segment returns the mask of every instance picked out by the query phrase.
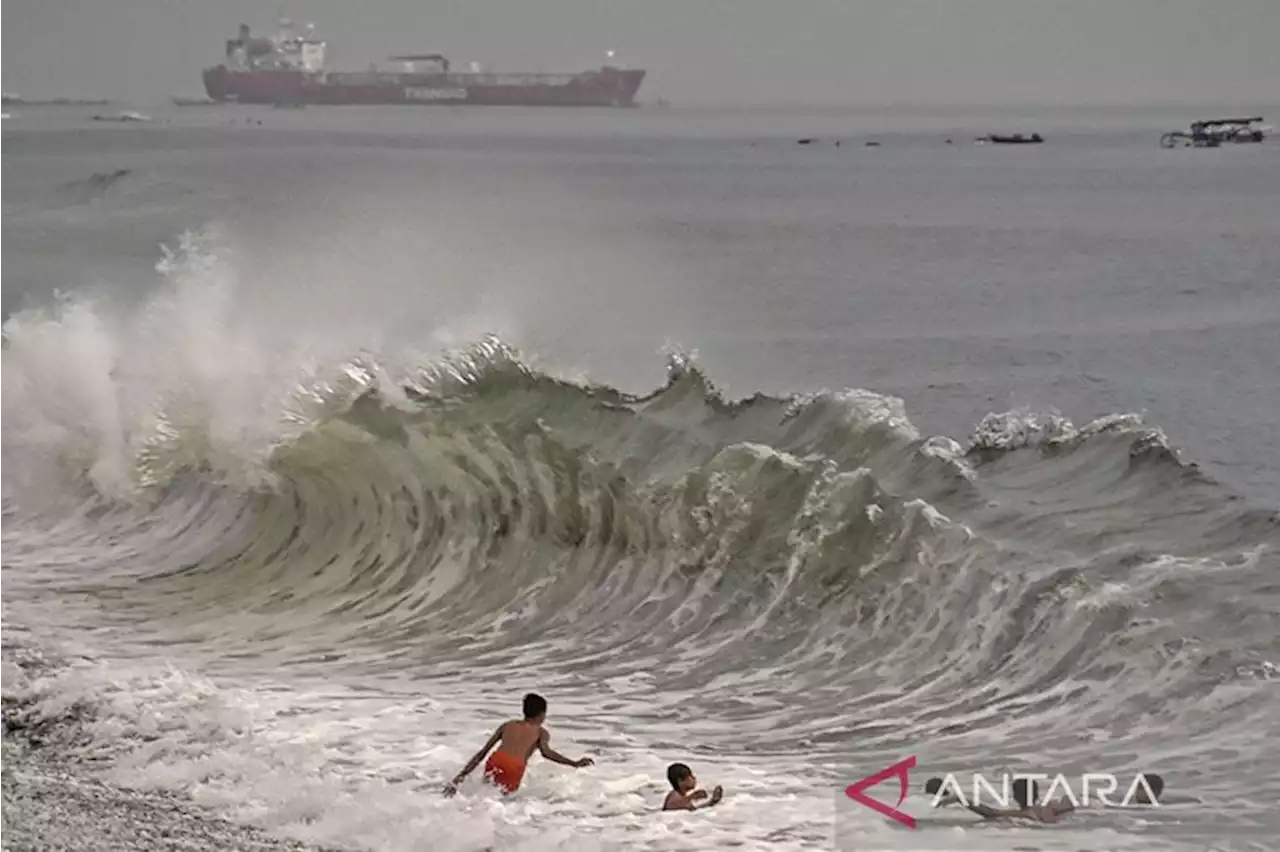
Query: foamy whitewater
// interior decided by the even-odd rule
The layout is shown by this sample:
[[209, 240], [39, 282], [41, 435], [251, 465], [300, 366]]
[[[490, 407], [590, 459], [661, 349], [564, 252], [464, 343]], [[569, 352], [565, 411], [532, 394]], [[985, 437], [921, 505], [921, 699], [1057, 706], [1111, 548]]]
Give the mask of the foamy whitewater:
[[[405, 348], [356, 330], [338, 339], [280, 325], [275, 335], [234, 319], [234, 289], [259, 283], [235, 261], [234, 243], [212, 226], [172, 242], [159, 259], [160, 289], [126, 309], [97, 292], [8, 318], [3, 355], [3, 566], [6, 717], [114, 786], [175, 793], [284, 838], [351, 850], [754, 849], [1136, 849], [1266, 848], [1278, 834], [1277, 709], [1280, 517], [1188, 461], [1157, 424], [1125, 412], [1082, 423], [1033, 409], [995, 410], [962, 435], [922, 434], [903, 400], [865, 388], [730, 398], [690, 349], [666, 352], [668, 381], [640, 395], [546, 367], [499, 334], [478, 333], [452, 347], [445, 321]], [[1086, 810], [1053, 827], [986, 825], [961, 811], [931, 809], [921, 787], [930, 774], [1004, 771], [1162, 773], [1168, 801], [1159, 810]], [[474, 774], [455, 799], [439, 791], [530, 689], [548, 697], [554, 746], [597, 765], [577, 771], [534, 758], [520, 794], [503, 801]], [[844, 798], [845, 786], [911, 754], [918, 759], [905, 809], [921, 820], [914, 832]], [[659, 814], [666, 765], [678, 759], [727, 792], [722, 806], [694, 814]], [[893, 805], [892, 782], [874, 794]]]

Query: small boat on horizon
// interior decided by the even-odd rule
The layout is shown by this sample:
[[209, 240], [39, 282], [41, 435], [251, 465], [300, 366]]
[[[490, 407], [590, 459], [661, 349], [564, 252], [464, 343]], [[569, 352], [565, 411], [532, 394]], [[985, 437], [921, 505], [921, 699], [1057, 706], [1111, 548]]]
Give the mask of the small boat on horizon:
[[18, 95], [10, 93], [4, 93], [0, 98], [5, 106], [16, 105], [31, 107], [48, 106], [99, 106], [112, 105], [112, 101], [108, 99], [91, 99], [60, 97], [28, 100]]
[[153, 121], [151, 117], [145, 114], [135, 111], [122, 111], [114, 115], [98, 114], [91, 116], [91, 120], [102, 122], [118, 122], [122, 123], [137, 122], [142, 122], [149, 123]]
[[1038, 133], [1032, 133], [1029, 137], [1022, 134], [1003, 135], [999, 134], [990, 134], [984, 137], [979, 137], [976, 141], [980, 143], [1003, 144], [1010, 145], [1033, 144], [1040, 144], [1044, 142], [1044, 138]]
[[1163, 134], [1160, 143], [1162, 148], [1187, 147], [1219, 147], [1226, 142], [1238, 144], [1253, 143], [1261, 143], [1270, 127], [1258, 126], [1264, 119], [1260, 116], [1253, 117], [1218, 119], [1193, 122], [1187, 131], [1174, 131]]

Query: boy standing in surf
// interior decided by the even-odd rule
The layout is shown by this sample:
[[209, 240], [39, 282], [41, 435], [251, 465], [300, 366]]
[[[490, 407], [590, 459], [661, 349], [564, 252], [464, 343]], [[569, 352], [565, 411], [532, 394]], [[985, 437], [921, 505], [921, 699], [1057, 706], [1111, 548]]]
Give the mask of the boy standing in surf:
[[515, 792], [521, 784], [529, 759], [535, 750], [552, 762], [579, 768], [592, 765], [593, 761], [587, 757], [574, 761], [556, 752], [549, 745], [550, 734], [543, 726], [546, 718], [547, 702], [539, 695], [529, 692], [523, 699], [524, 719], [508, 721], [499, 726], [489, 739], [445, 789], [445, 795], [453, 795], [466, 776], [474, 770], [497, 743], [498, 749], [489, 758], [485, 765], [484, 777], [508, 794]]

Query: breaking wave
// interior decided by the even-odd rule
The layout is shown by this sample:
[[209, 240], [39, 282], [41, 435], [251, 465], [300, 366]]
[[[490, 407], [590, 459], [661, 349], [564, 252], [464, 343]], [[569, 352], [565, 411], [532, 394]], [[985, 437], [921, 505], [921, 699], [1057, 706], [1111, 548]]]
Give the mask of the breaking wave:
[[[470, 688], [510, 704], [511, 683], [535, 683], [593, 720], [578, 732], [616, 755], [693, 750], [769, 770], [799, 790], [830, 782], [865, 755], [924, 749], [937, 763], [978, 768], [1036, 754], [1080, 765], [1107, 753], [1112, 771], [1156, 765], [1202, 795], [1278, 783], [1256, 771], [1257, 738], [1278, 732], [1265, 710], [1280, 649], [1275, 636], [1277, 515], [1246, 505], [1180, 455], [1136, 414], [1108, 416], [1078, 428], [1061, 415], [1022, 411], [988, 415], [964, 441], [918, 433], [900, 400], [862, 389], [727, 401], [688, 353], [669, 354], [667, 383], [646, 395], [555, 377], [494, 335], [435, 359], [335, 352], [259, 346], [228, 331], [218, 260], [195, 238], [161, 264], [172, 285], [140, 319], [112, 320], [100, 305], [81, 301], [9, 321], [4, 354], [5, 629], [40, 631], [105, 658], [141, 660], [158, 651], [210, 676], [257, 684], [254, 705], [282, 743], [321, 740], [286, 721], [299, 713], [324, 726], [324, 709], [372, 689], [416, 722], [409, 691], [456, 709]], [[89, 739], [136, 770], [131, 782], [218, 792], [244, 816], [309, 835], [334, 801], [311, 791], [284, 805], [221, 752], [248, 730], [241, 716], [207, 710], [193, 729], [192, 694], [177, 671], [148, 674], [145, 687], [113, 675], [68, 698], [35, 668], [23, 687], [28, 726], [84, 706], [117, 722], [90, 727]], [[410, 726], [357, 752], [315, 758], [328, 773], [434, 782], [460, 755], [419, 744], [414, 766], [390, 758]], [[368, 841], [371, 828], [329, 823], [328, 839]], [[615, 793], [641, 796], [622, 769]]]

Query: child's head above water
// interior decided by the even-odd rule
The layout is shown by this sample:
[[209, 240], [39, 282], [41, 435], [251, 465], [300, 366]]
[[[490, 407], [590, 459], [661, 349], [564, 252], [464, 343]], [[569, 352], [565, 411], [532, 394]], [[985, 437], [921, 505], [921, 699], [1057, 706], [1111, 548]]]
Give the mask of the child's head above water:
[[524, 718], [529, 721], [544, 721], [547, 709], [547, 703], [543, 697], [535, 693], [529, 693], [524, 696], [523, 703], [523, 708]]
[[1039, 790], [1038, 783], [1024, 778], [1017, 778], [1013, 783], [1012, 796], [1020, 808], [1029, 808], [1039, 803]]
[[672, 787], [675, 791], [683, 793], [694, 789], [697, 783], [696, 778], [689, 766], [682, 763], [675, 763], [668, 766], [667, 777]]

